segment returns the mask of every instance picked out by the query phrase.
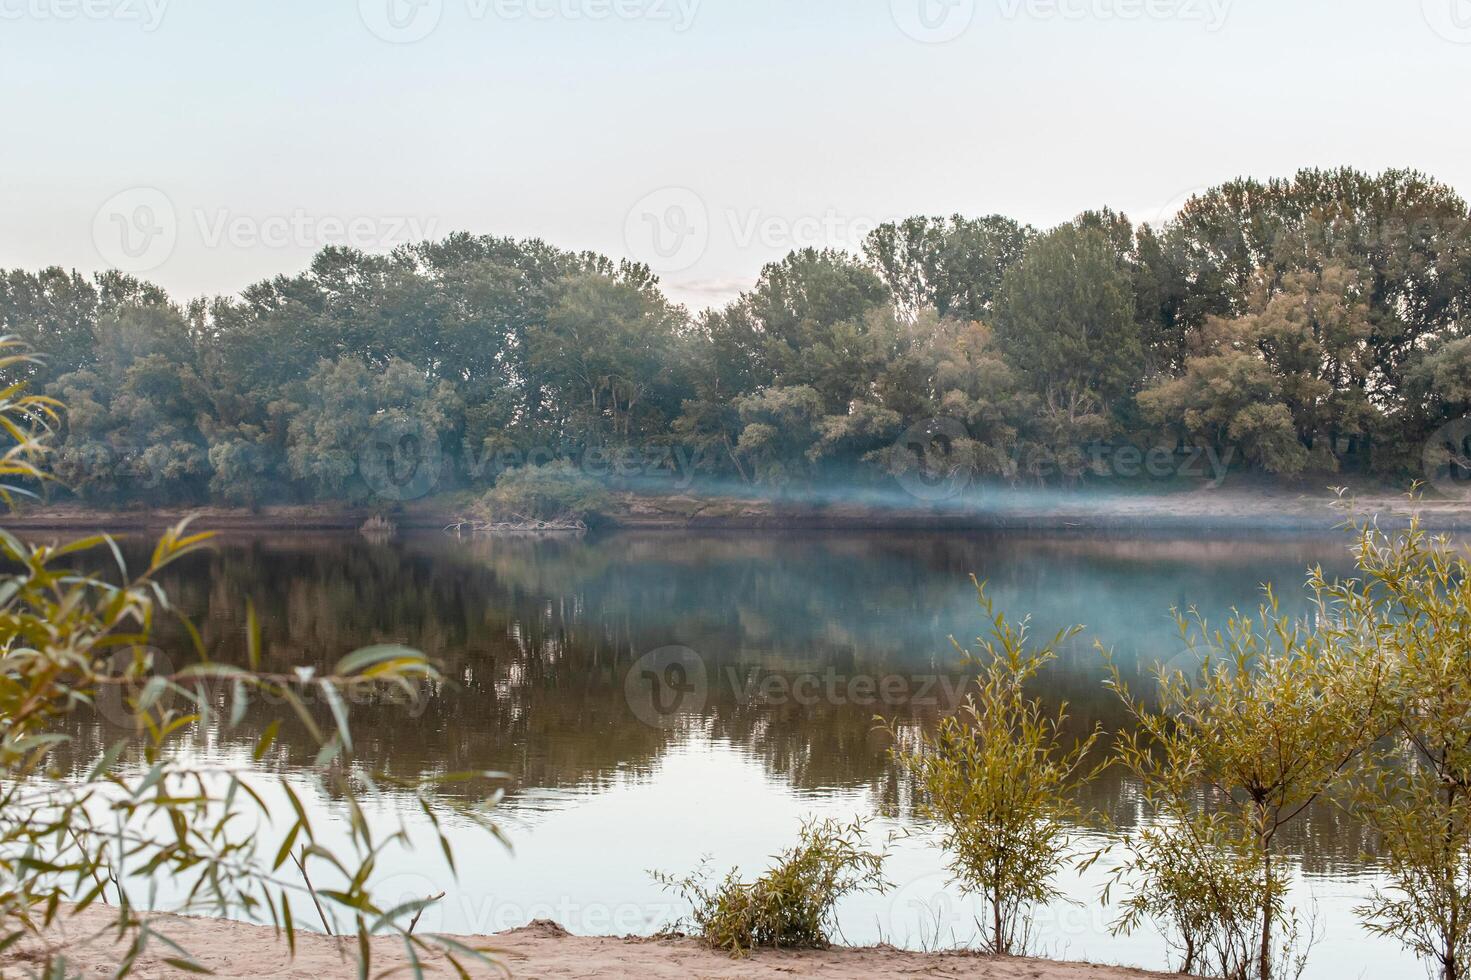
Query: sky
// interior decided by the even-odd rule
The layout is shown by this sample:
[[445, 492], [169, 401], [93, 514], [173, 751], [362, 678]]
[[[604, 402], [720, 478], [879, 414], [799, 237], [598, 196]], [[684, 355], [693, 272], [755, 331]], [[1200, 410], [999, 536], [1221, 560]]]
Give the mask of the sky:
[[0, 0], [0, 268], [122, 268], [186, 297], [234, 293], [262, 278], [300, 271], [323, 244], [348, 244], [374, 252], [456, 231], [525, 237], [650, 263], [672, 297], [695, 308], [724, 303], [752, 285], [764, 264], [804, 245], [855, 248], [874, 225], [913, 214], [1005, 214], [1044, 228], [1105, 204], [1141, 221], [1165, 218], [1195, 191], [1237, 176], [1287, 176], [1305, 165], [1420, 168], [1471, 196], [1471, 0]]

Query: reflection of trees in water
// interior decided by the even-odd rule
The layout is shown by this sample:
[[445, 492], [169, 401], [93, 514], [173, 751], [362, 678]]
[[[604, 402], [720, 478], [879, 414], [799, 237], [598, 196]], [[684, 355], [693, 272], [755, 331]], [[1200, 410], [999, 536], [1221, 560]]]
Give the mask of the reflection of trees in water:
[[[683, 734], [646, 725], [628, 704], [623, 679], [640, 654], [677, 643], [703, 656], [711, 685], [700, 711], [683, 722], [740, 747], [776, 777], [806, 792], [868, 788], [877, 800], [902, 808], [910, 797], [873, 730], [874, 714], [897, 715], [908, 729], [931, 722], [958, 681], [950, 632], [965, 642], [982, 629], [968, 575], [986, 578], [999, 606], [1019, 615], [1029, 610], [1039, 633], [1082, 621], [1089, 637], [1069, 647], [1047, 678], [1047, 700], [1068, 700], [1079, 733], [1096, 723], [1112, 731], [1124, 722], [1091, 639], [1112, 645], [1130, 682], [1147, 683], [1148, 666], [1179, 651], [1169, 607], [1195, 601], [1218, 620], [1230, 605], [1255, 603], [1261, 581], [1274, 580], [1290, 599], [1307, 563], [1332, 555], [1338, 543], [975, 534], [727, 534], [621, 534], [585, 539], [494, 538], [462, 542], [436, 535], [412, 536], [379, 546], [348, 536], [238, 538], [174, 570], [163, 584], [199, 627], [209, 648], [226, 659], [243, 656], [247, 599], [260, 615], [267, 668], [324, 667], [346, 652], [375, 642], [401, 642], [428, 652], [452, 682], [418, 705], [371, 702], [354, 705], [354, 737], [364, 760], [402, 775], [485, 768], [510, 771], [520, 788], [597, 788], [617, 774], [648, 772]], [[945, 675], [952, 686], [924, 692], [941, 704], [822, 698], [768, 704], [747, 682], [774, 674], [788, 680], [805, 672], [828, 678]], [[1351, 863], [1360, 841], [1329, 807], [1295, 827], [1291, 848], [1313, 854], [1314, 871]], [[1140, 811], [1134, 787], [1112, 776], [1095, 783], [1093, 804], [1127, 827]], [[280, 711], [267, 706], [253, 714], [240, 740], [254, 737]], [[164, 648], [185, 648], [181, 631], [163, 633]], [[303, 750], [303, 740], [285, 734], [283, 751]]]

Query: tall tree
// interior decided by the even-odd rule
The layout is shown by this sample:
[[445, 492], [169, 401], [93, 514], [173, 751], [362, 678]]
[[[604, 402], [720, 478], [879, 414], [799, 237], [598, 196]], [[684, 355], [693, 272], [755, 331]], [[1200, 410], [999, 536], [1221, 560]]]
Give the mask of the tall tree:
[[1035, 236], [1034, 230], [1000, 214], [973, 219], [958, 215], [948, 218], [918, 216], [880, 226], [868, 235], [863, 247], [864, 254], [889, 287], [900, 315], [910, 320], [926, 307], [935, 309], [942, 316], [964, 319], [986, 319], [991, 313], [1005, 272], [1021, 258], [1029, 241]]
[[1076, 401], [1091, 394], [1111, 409], [1118, 410], [1139, 378], [1142, 360], [1141, 334], [1136, 320], [1131, 280], [1112, 233], [1089, 223], [1069, 223], [1039, 238], [1004, 278], [996, 319], [997, 337], [1008, 358], [1036, 394], [1059, 401]]

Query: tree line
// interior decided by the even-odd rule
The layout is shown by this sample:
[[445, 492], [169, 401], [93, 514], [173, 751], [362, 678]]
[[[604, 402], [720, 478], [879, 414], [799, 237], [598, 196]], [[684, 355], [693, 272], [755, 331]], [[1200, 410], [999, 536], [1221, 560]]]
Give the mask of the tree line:
[[162, 288], [112, 270], [90, 278], [60, 269], [0, 271], [0, 330], [47, 356], [26, 378], [67, 405], [53, 466], [70, 491], [93, 503], [369, 501], [382, 486], [361, 460], [373, 440], [414, 446], [429, 474], [411, 494], [489, 486], [509, 466], [630, 451], [645, 475], [693, 466], [706, 478], [777, 488], [833, 481], [882, 484], [915, 460], [931, 433], [945, 435], [946, 464], [1012, 484], [1090, 481], [1099, 475], [1099, 445], [1210, 449], [1243, 468], [1287, 478], [1340, 471], [1396, 480], [1420, 473], [1422, 446], [1442, 426], [1471, 412], [1471, 222], [1466, 201], [1450, 187], [1416, 171], [1303, 170], [1290, 179], [1232, 181], [1194, 195], [1175, 217], [1156, 226], [1101, 208], [1044, 232], [1004, 216], [903, 219], [873, 230], [859, 254], [804, 248], [765, 268], [754, 287], [723, 309], [693, 313], [670, 301], [647, 266], [527, 240], [457, 234], [378, 255], [329, 246], [300, 274], [253, 283], [237, 296], [176, 302]]

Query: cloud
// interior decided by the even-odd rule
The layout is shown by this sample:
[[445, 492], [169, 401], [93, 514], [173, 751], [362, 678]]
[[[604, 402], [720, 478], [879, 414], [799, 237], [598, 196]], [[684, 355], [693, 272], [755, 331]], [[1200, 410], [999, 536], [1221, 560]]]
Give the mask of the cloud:
[[664, 279], [662, 284], [667, 294], [677, 301], [695, 309], [722, 306], [737, 299], [741, 293], [755, 286], [756, 276], [746, 277], [728, 277], [679, 281]]

